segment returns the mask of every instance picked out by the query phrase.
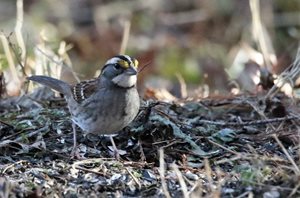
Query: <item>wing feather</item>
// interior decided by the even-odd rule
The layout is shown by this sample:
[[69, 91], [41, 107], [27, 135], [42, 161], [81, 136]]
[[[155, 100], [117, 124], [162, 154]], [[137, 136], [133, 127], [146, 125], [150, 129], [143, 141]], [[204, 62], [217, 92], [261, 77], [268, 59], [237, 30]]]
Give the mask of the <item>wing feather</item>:
[[99, 80], [97, 79], [91, 79], [93, 80], [88, 80], [78, 83], [72, 87], [72, 90], [73, 98], [79, 103], [83, 102], [85, 100], [91, 96], [96, 90], [99, 85], [98, 86]]

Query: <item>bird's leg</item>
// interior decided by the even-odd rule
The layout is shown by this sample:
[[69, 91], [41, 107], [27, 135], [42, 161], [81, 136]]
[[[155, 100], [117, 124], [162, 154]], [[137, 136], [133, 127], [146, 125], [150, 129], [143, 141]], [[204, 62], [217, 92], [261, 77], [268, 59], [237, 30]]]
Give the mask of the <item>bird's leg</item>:
[[73, 147], [71, 152], [71, 156], [73, 159], [76, 155], [77, 157], [77, 139], [76, 128], [76, 124], [72, 121], [73, 138]]
[[120, 156], [118, 150], [116, 146], [112, 135], [110, 135], [110, 139], [113, 147], [114, 157], [119, 161], [120, 160]]
[[76, 151], [77, 143], [77, 137], [76, 130], [76, 126], [74, 122], [72, 122], [73, 136], [73, 151], [75, 149]]
[[140, 139], [139, 138], [138, 143], [140, 149], [141, 155], [141, 161], [144, 161], [142, 162], [146, 161], [146, 159], [143, 149], [142, 144]]

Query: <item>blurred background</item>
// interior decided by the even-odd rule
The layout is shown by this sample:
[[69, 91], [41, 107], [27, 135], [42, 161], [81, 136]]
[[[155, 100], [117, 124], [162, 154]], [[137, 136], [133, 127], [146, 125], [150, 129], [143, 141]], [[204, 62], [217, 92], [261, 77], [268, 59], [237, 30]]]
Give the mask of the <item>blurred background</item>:
[[[294, 59], [297, 51], [300, 34], [300, 0], [251, 0], [247, 1], [235, 0], [220, 1], [216, 0], [153, 0], [149, 1], [137, 0], [42, 0], [0, 0], [0, 22], [1, 36], [0, 55], [0, 93], [8, 95], [17, 95], [21, 93], [24, 85], [25, 75], [38, 74], [50, 75], [72, 83], [97, 76], [104, 62], [116, 54], [123, 53], [136, 57], [140, 63], [140, 67], [149, 64], [139, 75], [139, 90], [146, 97], [153, 97], [170, 100], [174, 97], [183, 98], [190, 96], [196, 96], [205, 97], [212, 94], [239, 93], [246, 91], [253, 92], [257, 91], [257, 84], [262, 83], [262, 79], [278, 74], [290, 65]], [[273, 85], [267, 82], [263, 86], [264, 90]]]

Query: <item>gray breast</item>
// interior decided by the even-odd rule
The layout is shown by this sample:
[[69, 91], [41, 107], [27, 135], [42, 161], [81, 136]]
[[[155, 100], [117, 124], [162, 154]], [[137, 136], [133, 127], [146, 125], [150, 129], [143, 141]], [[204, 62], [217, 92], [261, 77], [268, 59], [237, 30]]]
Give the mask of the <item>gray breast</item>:
[[113, 90], [103, 89], [90, 97], [88, 100], [84, 101], [79, 105], [73, 105], [69, 104], [69, 109], [72, 115], [73, 121], [82, 129], [86, 132], [90, 133], [103, 134], [111, 134], [116, 133], [123, 128], [129, 124], [134, 119], [138, 112], [140, 103], [138, 93], [136, 88], [125, 89], [123, 88], [118, 88]]

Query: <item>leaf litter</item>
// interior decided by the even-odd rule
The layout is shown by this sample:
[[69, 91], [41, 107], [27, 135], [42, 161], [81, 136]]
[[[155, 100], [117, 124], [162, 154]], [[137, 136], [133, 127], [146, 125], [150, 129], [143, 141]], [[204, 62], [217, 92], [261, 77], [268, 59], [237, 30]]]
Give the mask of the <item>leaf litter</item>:
[[299, 119], [296, 115], [299, 110], [297, 102], [280, 93], [269, 99], [265, 99], [258, 95], [244, 95], [228, 97], [210, 98], [198, 100], [179, 100], [175, 102], [165, 102], [149, 99], [142, 102], [142, 107], [137, 117], [133, 123], [121, 131], [114, 139], [121, 155], [121, 162], [114, 159], [110, 149], [111, 145], [109, 138], [91, 134], [78, 133], [78, 141], [80, 153], [83, 159], [70, 159], [73, 142], [72, 128], [69, 114], [63, 99], [50, 94], [45, 98], [39, 98], [40, 94], [0, 100], [0, 129], [1, 133], [0, 154], [0, 189], [1, 197], [22, 197], [26, 196], [45, 197], [82, 197], [86, 196], [97, 197], [147, 197], [151, 196], [162, 197], [168, 194], [172, 197], [192, 196], [192, 197], [213, 195], [217, 193], [222, 197], [233, 197], [252, 194], [263, 194], [267, 196], [300, 196], [299, 183], [300, 172], [296, 163], [299, 161]]

